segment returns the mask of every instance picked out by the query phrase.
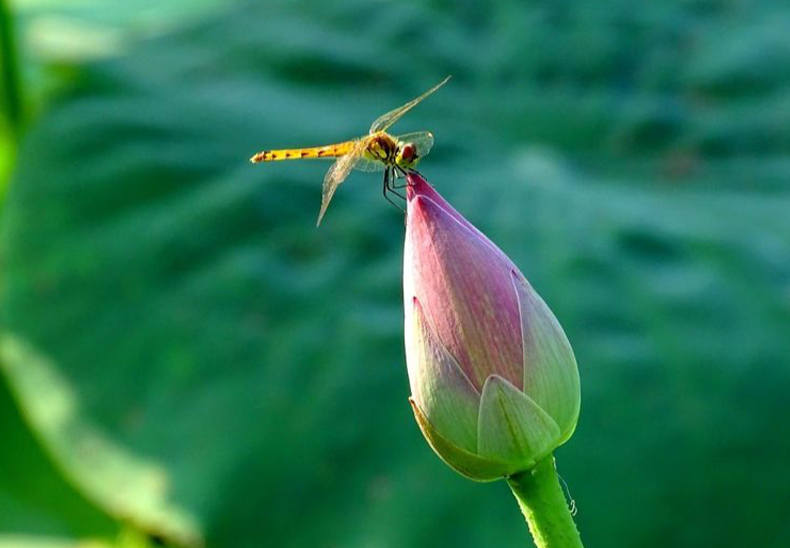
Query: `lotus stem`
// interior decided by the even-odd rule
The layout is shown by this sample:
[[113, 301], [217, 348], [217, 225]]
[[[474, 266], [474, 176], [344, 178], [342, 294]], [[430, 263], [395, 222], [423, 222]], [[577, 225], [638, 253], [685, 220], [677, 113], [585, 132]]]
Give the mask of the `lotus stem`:
[[559, 482], [554, 457], [552, 455], [537, 463], [533, 469], [508, 477], [508, 483], [515, 496], [526, 519], [537, 548], [584, 548]]

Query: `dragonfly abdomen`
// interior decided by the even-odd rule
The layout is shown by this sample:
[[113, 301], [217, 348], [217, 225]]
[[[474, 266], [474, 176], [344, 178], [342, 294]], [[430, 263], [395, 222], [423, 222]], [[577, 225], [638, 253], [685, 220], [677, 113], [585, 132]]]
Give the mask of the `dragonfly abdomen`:
[[347, 154], [351, 149], [354, 141], [348, 141], [348, 142], [316, 147], [293, 149], [265, 150], [254, 155], [250, 160], [253, 163], [287, 160], [307, 159], [318, 158], [335, 158]]

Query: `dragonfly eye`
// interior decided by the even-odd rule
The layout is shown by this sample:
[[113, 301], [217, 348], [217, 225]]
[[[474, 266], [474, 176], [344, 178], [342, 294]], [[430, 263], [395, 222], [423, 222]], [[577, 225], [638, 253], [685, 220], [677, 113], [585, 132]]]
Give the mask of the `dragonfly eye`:
[[400, 156], [406, 161], [412, 161], [416, 156], [416, 152], [415, 148], [413, 144], [407, 144], [402, 147]]

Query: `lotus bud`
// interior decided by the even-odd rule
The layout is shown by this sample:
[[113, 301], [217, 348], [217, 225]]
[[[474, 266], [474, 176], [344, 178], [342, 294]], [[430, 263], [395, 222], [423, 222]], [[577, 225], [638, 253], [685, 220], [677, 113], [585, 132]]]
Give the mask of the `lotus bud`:
[[474, 480], [489, 481], [528, 470], [569, 439], [575, 428], [580, 410], [580, 384], [577, 366], [570, 344], [555, 316], [510, 259], [486, 237], [451, 207], [418, 173], [408, 174], [407, 199], [407, 222], [404, 259], [405, 339], [412, 408], [425, 438], [437, 454], [455, 470]]

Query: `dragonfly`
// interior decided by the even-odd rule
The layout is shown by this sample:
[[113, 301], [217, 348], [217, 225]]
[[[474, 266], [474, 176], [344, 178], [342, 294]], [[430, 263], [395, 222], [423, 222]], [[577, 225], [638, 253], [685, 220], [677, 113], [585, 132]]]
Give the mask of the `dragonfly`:
[[445, 84], [450, 79], [450, 75], [444, 80], [413, 100], [381, 116], [374, 121], [367, 135], [355, 139], [328, 145], [305, 148], [266, 150], [257, 153], [250, 158], [252, 163], [307, 159], [334, 159], [335, 161], [326, 174], [323, 181], [321, 206], [316, 226], [320, 224], [339, 185], [348, 177], [353, 169], [368, 172], [384, 171], [383, 190], [384, 197], [394, 204], [388, 193], [393, 193], [403, 198], [396, 190], [395, 179], [399, 176], [405, 176], [408, 171], [412, 171], [420, 160], [429, 153], [434, 143], [434, 137], [430, 132], [424, 131], [395, 136], [390, 135], [387, 130], [409, 111]]

